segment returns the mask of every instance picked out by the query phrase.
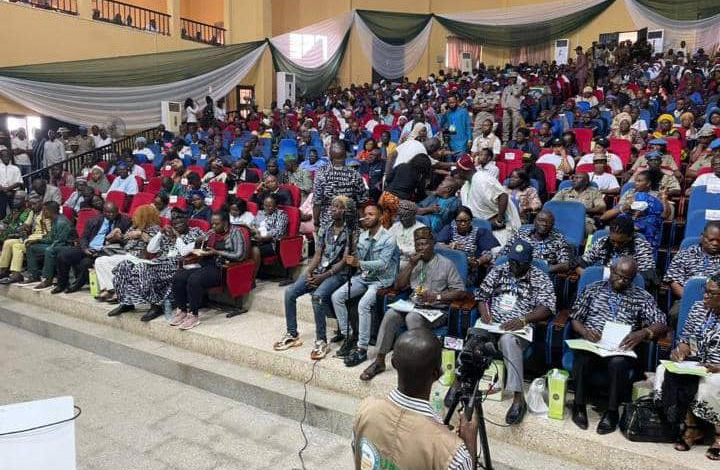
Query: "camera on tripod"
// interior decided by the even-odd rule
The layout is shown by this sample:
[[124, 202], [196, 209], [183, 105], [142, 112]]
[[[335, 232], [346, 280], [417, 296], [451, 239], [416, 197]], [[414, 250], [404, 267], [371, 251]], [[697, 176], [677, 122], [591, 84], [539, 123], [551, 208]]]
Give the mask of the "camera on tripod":
[[457, 132], [454, 125], [449, 125], [451, 126], [444, 127], [442, 130], [442, 140], [445, 148], [449, 148], [450, 146], [450, 141], [452, 137], [453, 136], [457, 134]]
[[491, 364], [493, 360], [500, 357], [496, 348], [493, 336], [486, 331], [475, 328], [469, 328], [467, 334], [464, 346], [458, 357], [458, 366], [456, 372], [456, 381], [445, 400], [450, 401], [444, 423], [448, 425], [459, 403], [463, 403], [463, 410], [466, 420], [470, 421], [475, 410], [479, 421], [478, 430], [484, 461], [483, 469], [492, 470], [489, 447], [486, 430], [484, 423], [484, 413], [482, 405], [484, 392], [478, 389], [478, 384], [486, 370]]

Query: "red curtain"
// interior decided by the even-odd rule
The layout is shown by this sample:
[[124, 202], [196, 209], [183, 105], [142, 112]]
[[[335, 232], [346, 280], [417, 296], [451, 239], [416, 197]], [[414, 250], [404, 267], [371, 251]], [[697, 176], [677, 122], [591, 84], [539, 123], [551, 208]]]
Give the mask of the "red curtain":
[[446, 51], [447, 57], [447, 69], [460, 69], [460, 53], [465, 52], [471, 52], [473, 59], [473, 68], [480, 61], [482, 52], [482, 45], [474, 41], [470, 41], [459, 37], [451, 36], [447, 36], [447, 47]]
[[552, 42], [542, 44], [525, 46], [517, 48], [511, 48], [510, 55], [510, 60], [511, 64], [516, 65], [522, 63], [538, 64], [544, 61], [551, 62], [551, 56]]

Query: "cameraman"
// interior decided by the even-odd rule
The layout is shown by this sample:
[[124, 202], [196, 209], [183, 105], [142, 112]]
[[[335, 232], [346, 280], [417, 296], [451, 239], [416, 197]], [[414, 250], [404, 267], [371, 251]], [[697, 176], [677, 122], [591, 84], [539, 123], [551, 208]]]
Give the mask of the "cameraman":
[[368, 398], [360, 406], [354, 423], [352, 444], [356, 469], [365, 468], [382, 468], [471, 470], [476, 468], [478, 420], [476, 416], [469, 422], [465, 421], [464, 414], [460, 415], [459, 437], [444, 426], [441, 418], [436, 415], [428, 402], [432, 385], [442, 375], [441, 360], [441, 345], [430, 330], [420, 328], [407, 331], [398, 338], [392, 359], [392, 363], [398, 373], [398, 386], [386, 399]]

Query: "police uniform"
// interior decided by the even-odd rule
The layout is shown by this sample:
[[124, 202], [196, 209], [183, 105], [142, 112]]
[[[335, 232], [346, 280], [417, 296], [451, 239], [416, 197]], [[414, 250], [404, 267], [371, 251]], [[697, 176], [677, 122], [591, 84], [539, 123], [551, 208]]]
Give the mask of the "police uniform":
[[[561, 201], [566, 201], [581, 202], [586, 208], [586, 210], [595, 209], [601, 209], [605, 211], [607, 207], [603, 195], [600, 190], [596, 188], [589, 187], [584, 190], [585, 191], [579, 192], [573, 188], [569, 188], [558, 191], [552, 200]], [[586, 215], [585, 227], [586, 235], [593, 233], [596, 229], [595, 222], [592, 217]]]

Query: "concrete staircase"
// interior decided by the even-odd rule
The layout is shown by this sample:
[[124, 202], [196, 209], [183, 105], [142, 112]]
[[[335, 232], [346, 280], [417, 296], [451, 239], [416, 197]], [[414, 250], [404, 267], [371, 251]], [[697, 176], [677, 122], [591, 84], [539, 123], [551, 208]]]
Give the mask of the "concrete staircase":
[[[313, 317], [309, 296], [298, 301], [298, 323], [305, 346], [280, 353], [272, 351], [272, 343], [285, 332], [283, 290], [273, 283], [260, 282], [248, 302], [250, 312], [228, 320], [222, 313], [211, 310], [201, 312], [201, 325], [187, 333], [170, 327], [161, 319], [146, 324], [139, 321], [140, 312], [130, 312], [114, 318], [105, 316], [111, 306], [94, 301], [86, 291], [52, 296], [47, 290], [39, 292], [23, 286], [0, 287], [0, 320], [34, 332], [150, 371], [299, 421], [303, 414], [304, 382], [308, 382], [307, 403], [307, 423], [344, 436], [350, 436], [354, 412], [360, 400], [367, 396], [383, 396], [394, 387], [396, 376], [392, 370], [378, 376], [369, 384], [358, 380], [362, 367], [347, 369], [340, 360], [330, 357], [316, 363], [310, 360], [309, 354], [314, 337]], [[556, 421], [528, 415], [522, 425], [510, 428], [488, 424], [492, 457], [498, 468], [536, 469], [577, 469], [620, 470], [641, 468], [645, 470], [688, 469], [709, 468], [701, 447], [686, 453], [675, 452], [670, 445], [630, 443], [619, 432], [609, 436], [599, 436], [593, 431], [579, 431], [570, 420]], [[485, 406], [486, 418], [495, 423], [503, 423], [509, 402], [487, 402]], [[599, 418], [591, 416], [591, 430]]]

